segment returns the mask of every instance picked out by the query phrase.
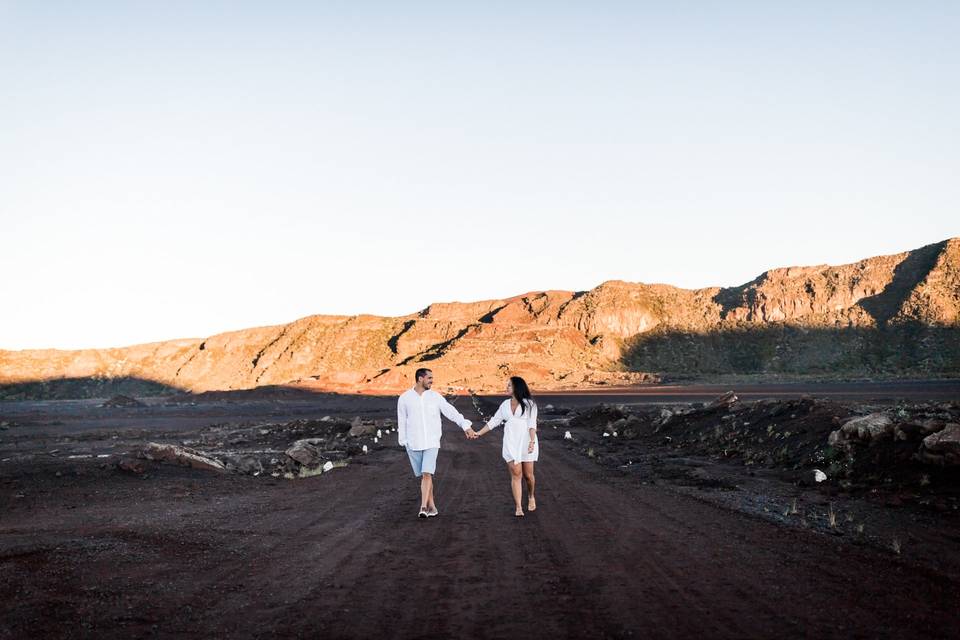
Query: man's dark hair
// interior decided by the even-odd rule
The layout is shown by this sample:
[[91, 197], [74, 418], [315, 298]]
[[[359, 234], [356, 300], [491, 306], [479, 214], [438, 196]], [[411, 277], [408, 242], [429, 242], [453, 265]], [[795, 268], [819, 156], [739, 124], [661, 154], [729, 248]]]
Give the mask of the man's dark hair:
[[427, 368], [418, 368], [415, 373], [415, 381], [417, 382], [428, 373], [432, 371]]

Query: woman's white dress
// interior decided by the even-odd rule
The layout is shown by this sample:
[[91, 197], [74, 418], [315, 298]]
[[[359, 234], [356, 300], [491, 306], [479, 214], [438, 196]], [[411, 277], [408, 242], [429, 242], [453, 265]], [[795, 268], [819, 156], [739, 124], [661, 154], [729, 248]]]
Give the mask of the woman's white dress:
[[539, 445], [538, 438], [534, 434], [534, 447], [532, 453], [528, 453], [530, 438], [529, 429], [536, 430], [537, 410], [536, 404], [529, 400], [525, 400], [526, 407], [522, 414], [519, 403], [515, 411], [511, 411], [511, 399], [507, 398], [500, 406], [492, 418], [488, 421], [487, 425], [491, 430], [505, 423], [502, 450], [502, 456], [506, 462], [533, 462], [538, 460], [539, 452]]

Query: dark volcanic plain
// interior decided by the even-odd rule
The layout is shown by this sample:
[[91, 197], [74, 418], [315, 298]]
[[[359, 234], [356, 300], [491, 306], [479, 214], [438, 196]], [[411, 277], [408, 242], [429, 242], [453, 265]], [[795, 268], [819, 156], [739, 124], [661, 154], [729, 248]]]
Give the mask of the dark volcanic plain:
[[[737, 399], [710, 404], [728, 388], [707, 385], [542, 396], [537, 512], [514, 519], [498, 434], [470, 443], [447, 423], [436, 486], [440, 517], [417, 520], [417, 486], [396, 440], [394, 397], [317, 394], [279, 388], [158, 398], [79, 400], [0, 403], [0, 638], [277, 637], [287, 638], [464, 637], [953, 638], [960, 622], [960, 518], [957, 468], [917, 461], [918, 440], [894, 439], [827, 448], [827, 436], [853, 417], [889, 415], [898, 427], [960, 416], [960, 382], [733, 386]], [[183, 451], [224, 466], [222, 472], [150, 458], [149, 442]], [[457, 396], [454, 404], [475, 421], [494, 406], [496, 398]], [[829, 478], [814, 480], [814, 462]]]

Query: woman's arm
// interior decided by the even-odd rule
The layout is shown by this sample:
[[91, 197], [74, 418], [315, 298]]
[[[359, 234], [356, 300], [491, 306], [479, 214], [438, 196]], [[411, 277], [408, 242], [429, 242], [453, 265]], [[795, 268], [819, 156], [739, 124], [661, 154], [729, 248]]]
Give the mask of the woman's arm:
[[477, 431], [477, 435], [481, 436], [489, 432], [504, 422], [506, 419], [503, 414], [503, 405], [502, 403], [494, 415], [483, 428]]
[[529, 415], [527, 419], [527, 423], [529, 432], [529, 438], [528, 453], [532, 453], [534, 449], [536, 441], [537, 421], [537, 407], [535, 403], [531, 403], [531, 407], [529, 409]]

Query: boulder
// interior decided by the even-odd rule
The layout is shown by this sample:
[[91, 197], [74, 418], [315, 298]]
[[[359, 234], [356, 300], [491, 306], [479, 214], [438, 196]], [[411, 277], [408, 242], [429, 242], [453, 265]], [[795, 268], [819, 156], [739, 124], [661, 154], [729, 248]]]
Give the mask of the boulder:
[[192, 449], [175, 445], [154, 443], [150, 441], [140, 452], [140, 456], [149, 460], [172, 463], [197, 469], [225, 472], [225, 467], [219, 460], [204, 455]]
[[285, 452], [287, 456], [301, 465], [306, 466], [311, 466], [321, 462], [323, 458], [317, 446], [322, 443], [322, 439], [316, 438], [309, 438], [294, 442]]
[[878, 412], [849, 419], [839, 429], [832, 432], [828, 437], [828, 444], [832, 446], [843, 446], [851, 442], [856, 441], [867, 443], [873, 441], [892, 438], [896, 429], [894, 422], [887, 414]]
[[729, 391], [716, 398], [708, 404], [706, 405], [705, 409], [710, 410], [714, 410], [729, 407], [738, 402], [738, 398], [733, 391]]
[[947, 465], [960, 465], [960, 423], [949, 423], [940, 431], [927, 436], [923, 440], [918, 456], [921, 461], [934, 464]]
[[944, 420], [933, 418], [921, 420], [913, 420], [897, 424], [895, 432], [895, 438], [902, 441], [921, 440], [931, 434], [936, 433], [944, 429], [947, 423]]
[[364, 423], [359, 417], [355, 417], [351, 423], [351, 427], [348, 434], [353, 437], [357, 437], [376, 434], [377, 429], [376, 424], [371, 422], [369, 423]]

